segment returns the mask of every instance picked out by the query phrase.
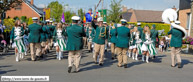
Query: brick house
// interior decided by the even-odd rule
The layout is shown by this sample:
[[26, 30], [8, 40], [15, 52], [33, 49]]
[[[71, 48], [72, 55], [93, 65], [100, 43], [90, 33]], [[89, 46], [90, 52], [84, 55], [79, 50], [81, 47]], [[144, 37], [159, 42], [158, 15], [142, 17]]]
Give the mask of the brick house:
[[122, 10], [124, 13], [122, 14], [122, 18], [127, 20], [129, 22], [138, 22], [153, 23], [163, 23], [162, 20], [162, 15], [163, 11], [159, 11], [147, 10], [137, 10], [130, 8], [132, 9], [128, 9], [125, 7], [124, 6]]
[[190, 21], [191, 17], [190, 19], [191, 15], [190, 17], [191, 13], [191, 0], [180, 0], [180, 4], [179, 13], [179, 21], [181, 22], [181, 26], [187, 29], [188, 29], [190, 25]]
[[34, 17], [39, 17], [39, 18], [43, 16], [43, 9], [39, 8], [37, 8], [34, 4], [34, 0], [28, 1], [30, 0], [21, 0], [23, 1], [22, 4], [23, 5], [18, 5], [17, 7], [13, 8], [10, 10], [6, 12], [6, 16], [8, 17], [8, 16], [12, 18], [17, 17], [15, 16], [21, 17], [22, 16], [26, 16], [27, 18]]

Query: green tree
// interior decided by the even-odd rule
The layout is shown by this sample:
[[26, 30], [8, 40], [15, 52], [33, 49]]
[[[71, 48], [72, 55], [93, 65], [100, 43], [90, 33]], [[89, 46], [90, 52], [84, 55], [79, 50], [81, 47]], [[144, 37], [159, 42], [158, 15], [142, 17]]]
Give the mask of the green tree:
[[7, 11], [7, 10], [11, 10], [9, 9], [19, 6], [21, 6], [22, 0], [0, 0], [0, 14]]
[[4, 25], [6, 26], [5, 33], [7, 31], [11, 31], [12, 27], [14, 27], [14, 19], [10, 18], [6, 19], [4, 19]]
[[70, 11], [66, 11], [64, 12], [65, 20], [66, 23], [71, 23], [72, 22], [71, 18], [73, 15], [74, 14]]
[[78, 16], [82, 17], [80, 18], [83, 19], [85, 14], [84, 13], [82, 8], [81, 7], [78, 11]]
[[109, 23], [109, 21], [112, 21], [116, 23], [119, 23], [120, 21], [120, 17], [122, 13], [121, 10], [121, 4], [122, 0], [116, 1], [118, 0], [112, 0], [110, 6], [110, 10], [108, 10], [108, 14], [109, 13], [107, 17]]
[[56, 22], [60, 22], [61, 21], [61, 17], [63, 12], [63, 8], [62, 3], [61, 5], [58, 1], [55, 1], [51, 2], [48, 6], [48, 8], [52, 9], [51, 10], [51, 17], [57, 20], [56, 21]]

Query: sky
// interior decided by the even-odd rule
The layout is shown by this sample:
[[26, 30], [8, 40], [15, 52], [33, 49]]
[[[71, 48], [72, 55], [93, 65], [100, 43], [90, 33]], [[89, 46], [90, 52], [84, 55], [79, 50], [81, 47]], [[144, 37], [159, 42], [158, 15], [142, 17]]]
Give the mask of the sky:
[[[130, 8], [142, 10], [156, 10], [160, 11], [161, 9], [161, 11], [165, 9], [170, 8], [174, 6], [177, 8], [179, 8], [179, 0], [123, 0], [121, 4], [122, 6], [126, 6], [129, 9]], [[81, 8], [85, 10], [86, 12], [89, 8], [93, 8], [94, 10], [94, 5], [95, 5], [100, 1], [98, 0], [58, 0], [59, 2], [60, 3], [64, 5], [66, 4], [70, 5], [65, 9], [71, 10], [76, 12], [77, 10]], [[43, 7], [47, 6], [50, 2], [55, 1], [57, 0], [34, 0], [35, 5], [39, 7]], [[103, 8], [110, 9], [109, 4], [110, 6], [111, 1], [112, 0], [104, 0]], [[98, 9], [101, 9], [102, 8], [102, 4], [100, 4]], [[120, 0], [116, 0], [118, 1]]]

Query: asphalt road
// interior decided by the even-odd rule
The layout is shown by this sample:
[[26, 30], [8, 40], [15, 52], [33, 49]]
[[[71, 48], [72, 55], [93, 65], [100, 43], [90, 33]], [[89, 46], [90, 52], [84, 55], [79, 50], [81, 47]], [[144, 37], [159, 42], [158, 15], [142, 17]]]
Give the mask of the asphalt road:
[[111, 56], [110, 53], [106, 52], [105, 55], [105, 61], [104, 66], [99, 66], [94, 64], [92, 56], [92, 53], [88, 53], [85, 49], [82, 54], [81, 66], [80, 71], [79, 73], [70, 73], [70, 75], [67, 71], [68, 68], [67, 53], [65, 53], [65, 58], [60, 61], [56, 59], [55, 52], [56, 51], [52, 51], [52, 53], [48, 54], [46, 58], [44, 60], [36, 61], [37, 62], [30, 61], [30, 57], [29, 55], [25, 57], [25, 59], [19, 62], [15, 62], [15, 58], [14, 53], [13, 51], [8, 53], [6, 54], [8, 55], [1, 55], [0, 58], [0, 76], [49, 76], [50, 78], [50, 82], [193, 82], [193, 57], [190, 57], [182, 56], [183, 69], [179, 69], [176, 67], [174, 68], [170, 67], [171, 62], [170, 59], [170, 55], [167, 53], [160, 53], [158, 54], [156, 59], [154, 60], [150, 60], [150, 63], [145, 63], [141, 61], [135, 61], [129, 58], [128, 64], [128, 68], [118, 68], [117, 65], [117, 60], [111, 60]]

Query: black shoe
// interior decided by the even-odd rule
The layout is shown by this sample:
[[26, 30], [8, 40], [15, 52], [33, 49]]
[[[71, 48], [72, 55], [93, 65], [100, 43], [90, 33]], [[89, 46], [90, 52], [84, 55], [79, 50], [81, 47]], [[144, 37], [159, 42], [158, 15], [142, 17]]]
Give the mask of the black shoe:
[[127, 64], [124, 64], [124, 68], [127, 68]]
[[37, 61], [40, 60], [40, 56], [36, 56], [35, 60]]
[[100, 62], [99, 66], [103, 66], [102, 62], [101, 64]]
[[95, 62], [95, 64], [98, 64], [98, 62]]
[[43, 53], [40, 57], [42, 60], [44, 58], [44, 54]]
[[112, 61], [113, 60], [116, 58], [112, 57]]
[[68, 67], [68, 73], [71, 73], [72, 67]]
[[155, 57], [157, 56], [153, 56], [153, 59], [157, 58]]
[[47, 48], [47, 53], [51, 53], [50, 52]]
[[181, 63], [178, 63], [178, 68], [182, 68], [182, 67]]

